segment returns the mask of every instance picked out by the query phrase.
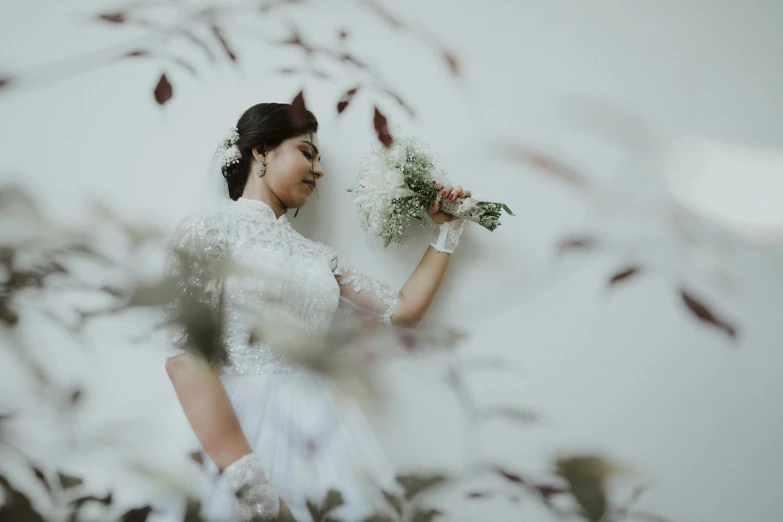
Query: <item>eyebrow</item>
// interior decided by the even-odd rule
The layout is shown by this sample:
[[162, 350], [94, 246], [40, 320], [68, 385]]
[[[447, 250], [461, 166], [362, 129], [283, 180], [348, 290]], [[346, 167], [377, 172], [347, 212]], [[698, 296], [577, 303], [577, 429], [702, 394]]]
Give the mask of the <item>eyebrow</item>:
[[311, 142], [306, 140], [302, 140], [301, 142], [310, 145], [313, 149], [315, 153], [315, 154], [319, 156], [319, 162], [320, 160], [320, 153], [318, 148]]

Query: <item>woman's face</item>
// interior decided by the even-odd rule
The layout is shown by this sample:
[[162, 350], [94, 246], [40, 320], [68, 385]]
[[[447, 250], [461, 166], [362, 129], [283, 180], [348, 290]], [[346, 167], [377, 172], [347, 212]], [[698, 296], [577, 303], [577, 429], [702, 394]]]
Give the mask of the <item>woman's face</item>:
[[286, 208], [298, 208], [304, 205], [311, 194], [315, 191], [316, 181], [322, 178], [324, 174], [320, 164], [320, 156], [316, 134], [304, 134], [284, 141], [276, 148], [268, 152], [265, 163], [266, 167], [265, 176], [268, 186]]

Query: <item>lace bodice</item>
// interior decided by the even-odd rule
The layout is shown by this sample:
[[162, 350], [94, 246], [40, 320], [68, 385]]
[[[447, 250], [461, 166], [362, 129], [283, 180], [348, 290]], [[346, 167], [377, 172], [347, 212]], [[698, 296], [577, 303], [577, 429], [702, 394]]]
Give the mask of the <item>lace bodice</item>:
[[[348, 312], [367, 314], [389, 323], [398, 303], [398, 292], [359, 272], [325, 245], [309, 240], [292, 228], [285, 215], [277, 219], [272, 209], [260, 201], [241, 198], [223, 208], [196, 215], [184, 221], [174, 236], [174, 250], [167, 261], [167, 273], [178, 280], [177, 297], [168, 310], [174, 310], [181, 298], [186, 297], [207, 305], [221, 325], [221, 342], [229, 356], [222, 372], [235, 374], [295, 371], [295, 367], [271, 344], [253, 335], [253, 328], [261, 321], [281, 317], [310, 332], [323, 333], [328, 329], [338, 308], [345, 308]], [[185, 350], [188, 343], [187, 335], [180, 326], [171, 328], [174, 350]], [[187, 252], [191, 257], [177, 256], [176, 249]], [[219, 270], [226, 264], [231, 265], [228, 271]]]

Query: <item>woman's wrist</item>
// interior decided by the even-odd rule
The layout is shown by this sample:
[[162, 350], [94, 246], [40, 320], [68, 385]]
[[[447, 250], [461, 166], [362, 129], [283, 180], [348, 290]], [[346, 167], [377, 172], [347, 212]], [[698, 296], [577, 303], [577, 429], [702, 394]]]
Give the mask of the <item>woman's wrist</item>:
[[430, 245], [440, 252], [452, 254], [458, 245], [465, 223], [464, 219], [459, 218], [439, 225], [435, 228]]

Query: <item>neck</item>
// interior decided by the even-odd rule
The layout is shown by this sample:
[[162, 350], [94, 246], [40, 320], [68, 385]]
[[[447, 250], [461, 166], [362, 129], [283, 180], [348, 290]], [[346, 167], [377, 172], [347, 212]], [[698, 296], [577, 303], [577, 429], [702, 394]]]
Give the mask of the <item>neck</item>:
[[243, 192], [242, 197], [246, 199], [258, 200], [266, 204], [275, 212], [276, 219], [287, 213], [288, 209], [277, 196], [262, 183], [252, 183], [248, 182]]

